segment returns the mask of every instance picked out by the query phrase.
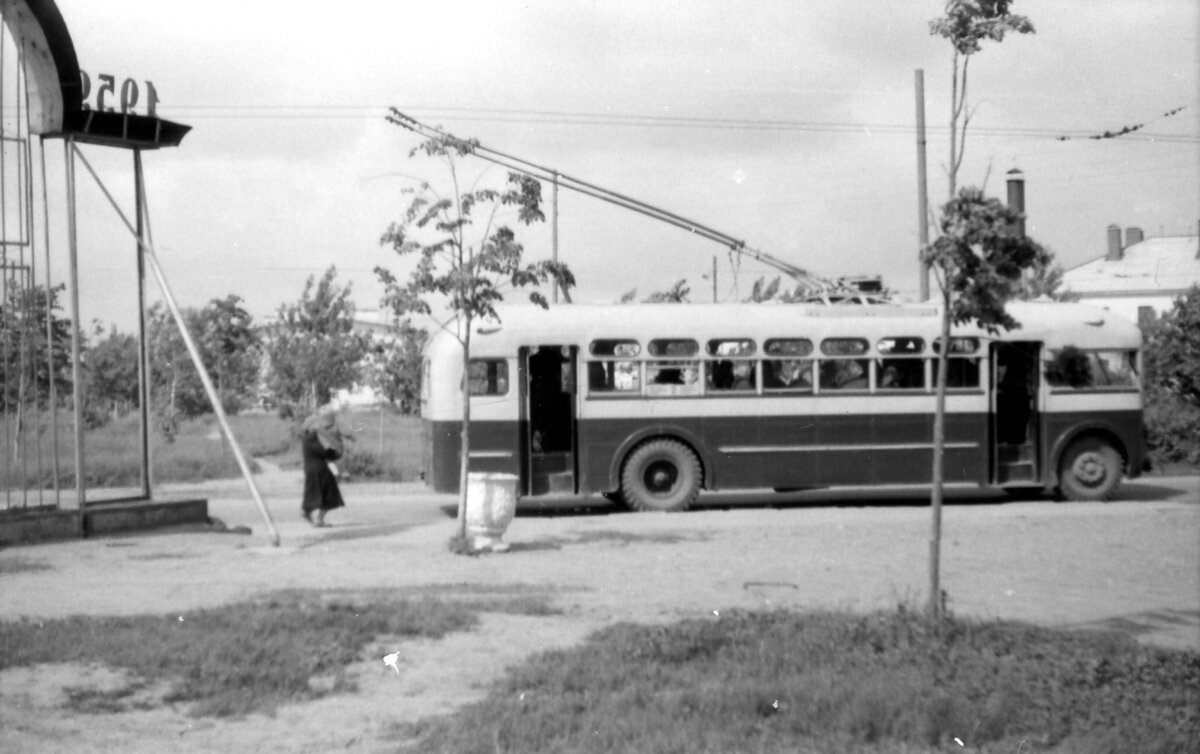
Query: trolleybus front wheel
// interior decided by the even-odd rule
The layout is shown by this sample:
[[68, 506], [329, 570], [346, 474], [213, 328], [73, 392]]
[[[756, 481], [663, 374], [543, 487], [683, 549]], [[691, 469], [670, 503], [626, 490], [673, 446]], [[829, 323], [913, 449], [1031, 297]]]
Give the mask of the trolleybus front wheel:
[[1111, 499], [1119, 488], [1124, 472], [1122, 456], [1112, 445], [1100, 438], [1087, 437], [1074, 442], [1067, 450], [1062, 459], [1059, 477], [1059, 489], [1067, 499], [1075, 501], [1102, 501]]
[[636, 448], [625, 461], [621, 476], [621, 497], [631, 508], [644, 511], [683, 511], [695, 500], [699, 492], [701, 476], [700, 464], [694, 452], [678, 441], [666, 439], [650, 441]]

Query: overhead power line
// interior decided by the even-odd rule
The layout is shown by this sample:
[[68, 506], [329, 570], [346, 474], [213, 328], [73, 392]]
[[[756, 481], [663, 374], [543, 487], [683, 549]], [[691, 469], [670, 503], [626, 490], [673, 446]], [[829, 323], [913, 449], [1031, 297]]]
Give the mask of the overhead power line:
[[[672, 129], [881, 134], [912, 134], [916, 125], [906, 123], [698, 117], [504, 109], [495, 108], [415, 107], [408, 110], [428, 117], [441, 115], [465, 122], [493, 122], [625, 128], [631, 127]], [[199, 119], [360, 119], [376, 117], [388, 109], [378, 105], [291, 104], [273, 105], [196, 105], [177, 105], [169, 109], [176, 117]], [[1093, 138], [1092, 132], [1081, 130], [1064, 130], [1051, 127], [994, 127], [979, 126], [971, 128], [974, 135], [1036, 140], [1059, 140]], [[1188, 134], [1158, 134], [1142, 132], [1125, 136], [1130, 140], [1176, 143], [1200, 143], [1200, 136]], [[926, 131], [936, 134], [950, 131], [947, 126], [930, 124]]]

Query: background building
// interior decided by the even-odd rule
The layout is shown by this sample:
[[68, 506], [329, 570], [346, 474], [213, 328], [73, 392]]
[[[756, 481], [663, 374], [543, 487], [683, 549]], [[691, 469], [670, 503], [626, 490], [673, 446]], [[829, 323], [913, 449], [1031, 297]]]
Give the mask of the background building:
[[1190, 288], [1200, 283], [1200, 223], [1198, 233], [1193, 235], [1146, 238], [1141, 228], [1127, 227], [1122, 240], [1122, 229], [1115, 225], [1108, 226], [1108, 249], [1106, 255], [1068, 270], [1063, 277], [1062, 291], [1075, 294], [1081, 302], [1099, 306], [1139, 322], [1158, 316], [1172, 309], [1175, 299], [1187, 294]]

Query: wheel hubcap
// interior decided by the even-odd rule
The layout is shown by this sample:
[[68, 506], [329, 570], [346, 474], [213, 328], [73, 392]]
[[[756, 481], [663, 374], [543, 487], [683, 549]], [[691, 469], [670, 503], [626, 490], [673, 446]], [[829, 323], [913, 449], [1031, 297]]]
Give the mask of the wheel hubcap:
[[647, 467], [644, 479], [647, 489], [654, 494], [662, 494], [670, 492], [676, 483], [678, 476], [678, 471], [674, 464], [660, 461], [651, 464]]
[[1103, 482], [1107, 475], [1107, 466], [1102, 457], [1096, 453], [1085, 453], [1076, 459], [1073, 470], [1075, 476], [1081, 483], [1091, 486], [1095, 486]]

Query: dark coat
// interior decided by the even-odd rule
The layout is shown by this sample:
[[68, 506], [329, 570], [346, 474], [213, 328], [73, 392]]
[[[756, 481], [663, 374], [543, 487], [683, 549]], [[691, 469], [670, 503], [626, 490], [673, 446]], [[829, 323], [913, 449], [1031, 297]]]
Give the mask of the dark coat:
[[305, 512], [321, 509], [329, 510], [345, 506], [336, 479], [329, 467], [328, 461], [337, 459], [340, 455], [336, 449], [327, 449], [322, 443], [316, 431], [308, 431], [301, 434], [304, 471], [304, 491], [302, 507]]

